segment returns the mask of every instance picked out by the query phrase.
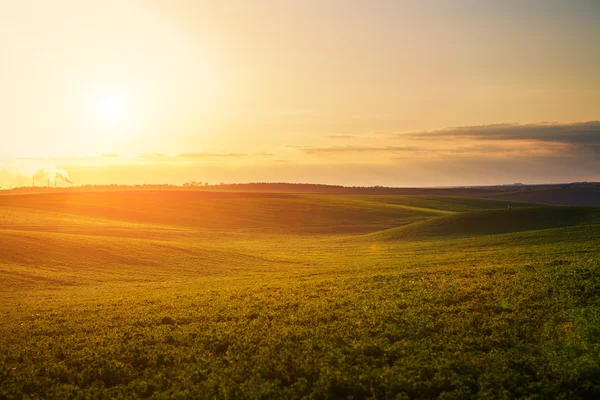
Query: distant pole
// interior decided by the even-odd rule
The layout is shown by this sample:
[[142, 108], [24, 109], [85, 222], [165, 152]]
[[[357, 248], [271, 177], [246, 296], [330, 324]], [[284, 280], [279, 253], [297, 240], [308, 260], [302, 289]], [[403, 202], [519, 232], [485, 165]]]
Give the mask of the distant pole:
[[35, 182], [33, 176], [32, 179], [32, 187], [35, 187]]

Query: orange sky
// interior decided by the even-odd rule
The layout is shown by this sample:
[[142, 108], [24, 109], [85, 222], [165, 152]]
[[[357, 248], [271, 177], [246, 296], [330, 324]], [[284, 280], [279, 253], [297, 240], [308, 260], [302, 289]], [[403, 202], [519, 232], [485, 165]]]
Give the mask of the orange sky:
[[326, 1], [158, 1], [0, 0], [0, 45], [3, 50], [0, 74], [0, 187], [28, 184], [37, 169], [66, 169], [75, 183], [182, 183], [190, 179], [214, 182], [280, 181], [370, 185], [420, 186], [600, 180], [600, 125], [600, 87], [599, 6], [597, 2], [525, 1]]

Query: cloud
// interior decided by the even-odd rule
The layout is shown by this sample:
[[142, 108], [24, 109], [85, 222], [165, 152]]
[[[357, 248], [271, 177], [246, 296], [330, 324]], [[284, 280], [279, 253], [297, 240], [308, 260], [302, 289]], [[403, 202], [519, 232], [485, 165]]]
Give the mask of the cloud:
[[396, 120], [400, 121], [396, 115], [391, 113], [387, 113], [355, 113], [350, 115], [350, 118], [354, 120], [364, 121], [387, 120]]
[[289, 146], [308, 154], [318, 154], [339, 153], [337, 154], [346, 153], [387, 153], [410, 152], [418, 152], [424, 149], [422, 147], [414, 146], [337, 146], [326, 146], [322, 147], [308, 146]]
[[354, 135], [334, 134], [336, 135], [332, 135], [326, 136], [326, 138], [333, 139], [354, 139], [358, 137]]
[[568, 144], [557, 142], [544, 142], [533, 140], [516, 140], [508, 139], [510, 140], [472, 141], [471, 144], [452, 147], [445, 149], [439, 149], [431, 150], [431, 153], [441, 156], [455, 156], [475, 158], [482, 157], [510, 157], [568, 155], [570, 148]]
[[248, 155], [244, 153], [220, 153], [198, 152], [189, 152], [187, 153], [181, 153], [177, 155], [177, 157], [184, 158], [198, 159], [199, 158], [211, 158], [215, 157], [222, 158], [233, 158], [244, 157]]
[[[587, 122], [567, 123], [507, 124], [453, 127], [435, 130], [400, 133], [389, 133], [384, 137], [377, 138], [376, 145], [348, 145], [326, 146], [293, 145], [288, 146], [308, 155], [347, 155], [357, 162], [376, 158], [381, 161], [385, 159], [405, 162], [408, 159], [457, 161], [496, 158], [505, 162], [522, 158], [533, 158], [546, 162], [548, 157], [572, 160], [577, 157], [582, 162], [589, 163], [600, 158], [600, 120]], [[354, 135], [331, 135], [327, 138], [350, 138]], [[393, 139], [401, 140], [403, 145], [394, 145]]]
[[172, 159], [172, 156], [163, 153], [159, 153], [155, 152], [156, 153], [143, 153], [138, 156], [142, 159], [150, 161], [167, 161]]
[[154, 152], [156, 153], [144, 153], [140, 154], [139, 158], [145, 161], [160, 162], [175, 162], [189, 160], [196, 160], [212, 158], [222, 158], [229, 159], [242, 158], [248, 155], [245, 153], [222, 153], [200, 152], [190, 152], [180, 153], [175, 155], [171, 155], [162, 153]]
[[401, 133], [392, 135], [398, 139], [421, 139], [426, 140], [437, 139], [441, 140], [466, 139], [481, 141], [523, 141], [547, 143], [559, 143], [574, 147], [582, 148], [586, 147], [600, 155], [600, 121], [588, 121], [590, 122], [567, 123], [512, 124], [500, 124], [473, 126], [454, 127], [429, 131]]
[[110, 153], [106, 153], [102, 154], [102, 157], [107, 158], [116, 158], [121, 156], [118, 153], [114, 152], [108, 152]]

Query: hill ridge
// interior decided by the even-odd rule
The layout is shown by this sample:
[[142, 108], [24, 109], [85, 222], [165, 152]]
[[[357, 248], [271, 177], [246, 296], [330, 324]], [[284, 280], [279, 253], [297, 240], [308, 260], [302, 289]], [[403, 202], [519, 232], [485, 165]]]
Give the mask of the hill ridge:
[[387, 240], [436, 238], [464, 236], [478, 236], [557, 228], [587, 224], [600, 224], [600, 207], [550, 206], [537, 206], [513, 209], [512, 211], [504, 210], [483, 210], [458, 213], [426, 219], [397, 227], [376, 232], [364, 236], [369, 239]]

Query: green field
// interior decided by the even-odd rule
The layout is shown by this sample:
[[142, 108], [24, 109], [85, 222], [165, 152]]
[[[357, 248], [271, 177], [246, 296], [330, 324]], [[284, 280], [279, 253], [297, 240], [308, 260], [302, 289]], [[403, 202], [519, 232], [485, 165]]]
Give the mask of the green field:
[[509, 212], [504, 201], [428, 196], [291, 194], [177, 191], [83, 192], [0, 196], [0, 399], [39, 398], [213, 398], [236, 399], [279, 398], [349, 399], [462, 398], [600, 398], [600, 208], [552, 206], [516, 203]]

